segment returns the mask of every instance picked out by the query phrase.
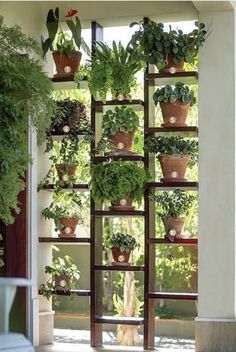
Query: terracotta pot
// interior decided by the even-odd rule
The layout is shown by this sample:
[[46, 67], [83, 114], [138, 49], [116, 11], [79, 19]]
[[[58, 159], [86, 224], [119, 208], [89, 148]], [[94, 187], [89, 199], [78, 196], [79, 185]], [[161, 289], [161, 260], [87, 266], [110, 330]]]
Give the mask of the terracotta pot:
[[174, 239], [177, 238], [182, 237], [182, 233], [185, 220], [185, 218], [183, 217], [173, 218], [175, 217], [165, 217], [167, 218], [162, 218], [163, 223], [165, 228], [166, 236], [171, 242], [174, 242]]
[[119, 247], [114, 247], [110, 250], [112, 250], [112, 253], [114, 261], [113, 263], [112, 261], [112, 265], [124, 265], [126, 266], [131, 264], [129, 263], [128, 263], [130, 256], [131, 251], [127, 252], [121, 252]]
[[127, 196], [123, 196], [125, 197], [121, 199], [116, 201], [117, 202], [112, 203], [110, 207], [109, 206], [109, 210], [114, 211], [132, 211], [136, 208], [133, 206], [132, 205], [133, 199]]
[[64, 182], [68, 181], [68, 176], [75, 176], [76, 171], [77, 167], [77, 165], [75, 164], [56, 164], [55, 166], [57, 171], [59, 180], [66, 181]]
[[177, 101], [173, 103], [167, 102], [160, 102], [160, 105], [164, 122], [162, 125], [164, 127], [179, 127], [188, 126], [185, 124], [188, 112], [190, 105], [190, 103], [186, 104], [182, 104], [184, 103], [179, 99]]
[[72, 53], [73, 54], [69, 57], [64, 54], [58, 52], [54, 52], [52, 53], [53, 57], [56, 67], [57, 75], [64, 75], [68, 74], [75, 73], [78, 68], [79, 67], [82, 55], [81, 52], [77, 52], [79, 51]]
[[68, 276], [66, 275], [55, 275], [54, 277], [56, 284], [56, 290], [58, 291], [63, 290], [63, 292], [66, 288], [68, 291], [68, 287], [70, 286], [70, 280]]
[[69, 237], [76, 237], [75, 230], [76, 227], [78, 222], [77, 218], [74, 217], [70, 218], [69, 218], [64, 217], [59, 219], [59, 223], [63, 226], [60, 230], [60, 234], [59, 236], [60, 238]]
[[128, 154], [132, 153], [131, 151], [133, 142], [134, 134], [134, 132], [122, 133], [123, 132], [118, 132], [113, 136], [111, 137], [112, 143], [116, 146], [113, 151], [109, 152], [109, 154], [115, 153], [118, 154], [124, 154], [128, 152]]
[[168, 54], [166, 60], [167, 63], [164, 69], [160, 70], [160, 72], [165, 72], [173, 74], [177, 72], [185, 72], [185, 70], [183, 68], [184, 64], [184, 60], [179, 61], [177, 64], [174, 61], [174, 59], [173, 54]]
[[163, 182], [181, 182], [188, 181], [186, 180], [188, 179], [184, 178], [185, 174], [190, 158], [188, 155], [183, 155], [175, 154], [171, 155], [165, 154], [160, 154], [159, 156], [158, 154], [158, 159], [161, 165], [162, 172], [164, 177], [160, 180]]

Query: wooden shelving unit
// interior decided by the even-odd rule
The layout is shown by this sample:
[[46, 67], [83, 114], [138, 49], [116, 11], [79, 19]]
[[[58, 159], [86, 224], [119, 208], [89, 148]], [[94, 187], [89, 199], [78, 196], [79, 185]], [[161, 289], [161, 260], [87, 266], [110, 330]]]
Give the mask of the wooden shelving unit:
[[[89, 191], [89, 187], [88, 184], [74, 184], [73, 187], [71, 187], [65, 186], [61, 188], [61, 191], [66, 192], [68, 192], [72, 190], [74, 191], [81, 192], [87, 192]], [[50, 184], [46, 186], [45, 185], [44, 190], [52, 192], [54, 192], [56, 187], [55, 186], [54, 184]]]
[[89, 243], [91, 242], [90, 238], [85, 237], [83, 238], [68, 238], [50, 237], [39, 237], [39, 242], [42, 243], [51, 243], [68, 244], [80, 244]]

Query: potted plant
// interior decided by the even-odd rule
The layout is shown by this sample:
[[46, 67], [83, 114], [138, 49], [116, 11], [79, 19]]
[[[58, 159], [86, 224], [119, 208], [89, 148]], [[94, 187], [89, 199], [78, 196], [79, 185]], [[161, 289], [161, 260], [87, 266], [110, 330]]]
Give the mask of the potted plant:
[[157, 154], [161, 167], [163, 175], [162, 182], [182, 182], [186, 181], [185, 174], [188, 164], [191, 168], [195, 164], [197, 160], [198, 146], [198, 142], [194, 140], [186, 139], [182, 137], [178, 136], [166, 137], [156, 136], [158, 137], [147, 137], [145, 144], [145, 148], [148, 152]]
[[113, 149], [112, 153], [121, 154], [130, 154], [133, 142], [134, 134], [139, 126], [139, 118], [133, 109], [125, 106], [116, 107], [114, 111], [108, 110], [103, 116], [102, 129], [103, 127], [103, 137], [108, 137], [111, 141], [113, 145]]
[[[89, 50], [81, 36], [81, 24], [79, 18], [75, 15], [79, 12], [76, 10], [70, 10], [64, 17], [64, 21], [60, 20], [59, 11], [58, 6], [55, 10], [51, 9], [48, 11], [46, 23], [48, 33], [48, 37], [45, 41], [42, 37], [42, 45], [44, 58], [49, 49], [52, 51], [53, 58], [56, 64], [57, 76], [59, 77], [73, 73], [75, 73], [80, 64], [82, 53], [79, 51], [82, 45], [84, 50], [89, 51]], [[66, 23], [70, 32], [70, 34], [67, 32], [62, 30], [61, 22]]]
[[106, 245], [109, 248], [111, 248], [114, 261], [111, 265], [130, 265], [129, 260], [131, 252], [137, 245], [136, 239], [132, 236], [128, 234], [125, 234], [118, 232], [113, 234], [107, 238]]
[[139, 58], [141, 54], [144, 61], [157, 66], [158, 69], [173, 73], [183, 70], [184, 63], [194, 64], [194, 61], [198, 53], [199, 47], [202, 46], [206, 39], [206, 34], [205, 25], [202, 23], [195, 22], [196, 28], [189, 33], [184, 34], [182, 30], [172, 30], [171, 25], [169, 31], [164, 31], [164, 24], [145, 19], [140, 22], [141, 23], [134, 22], [130, 24], [130, 26], [139, 25], [139, 29], [133, 35], [129, 44], [133, 51], [136, 52]]
[[90, 182], [91, 194], [94, 199], [103, 202], [107, 201], [111, 203], [110, 210], [127, 211], [134, 210], [134, 206], [131, 205], [133, 201], [141, 202], [143, 195], [145, 184], [149, 178], [147, 171], [141, 166], [136, 163], [128, 162], [113, 161], [105, 164], [101, 164], [93, 165], [91, 169], [91, 180]]
[[[132, 52], [129, 52], [119, 41], [118, 46], [114, 40], [111, 49], [107, 44], [97, 41], [95, 54], [92, 58], [91, 63], [91, 68], [87, 72], [90, 92], [95, 98], [98, 94], [102, 101], [106, 100], [107, 93], [111, 92], [113, 100], [114, 99], [122, 100], [131, 98], [131, 91], [136, 85], [136, 81], [135, 74], [142, 69], [143, 65], [142, 61], [137, 59]], [[81, 74], [78, 75], [81, 79]]]
[[180, 189], [176, 189], [176, 190], [168, 192], [158, 192], [158, 194], [153, 193], [150, 198], [156, 202], [157, 208], [157, 213], [161, 218], [163, 222], [165, 230], [166, 236], [172, 243], [175, 238], [182, 238], [184, 224], [187, 216], [197, 198], [193, 194], [188, 194], [184, 191]]
[[7, 27], [4, 23], [3, 17], [0, 15], [0, 59], [1, 63], [0, 68], [0, 94], [1, 98], [0, 109], [1, 122], [0, 137], [0, 166], [1, 170], [0, 185], [0, 220], [6, 224], [10, 224], [14, 222], [16, 216], [21, 210], [20, 203], [18, 197], [19, 193], [25, 188], [25, 173], [28, 169], [31, 158], [29, 154], [29, 142], [27, 137], [29, 132], [29, 124], [37, 136], [38, 144], [41, 144], [45, 140], [47, 127], [50, 125], [54, 109], [54, 104], [51, 99], [52, 89], [52, 83], [45, 73], [40, 60], [40, 49], [37, 42], [32, 38], [23, 34], [19, 26]]
[[196, 99], [192, 90], [190, 90], [188, 86], [186, 86], [181, 82], [177, 82], [174, 87], [168, 84], [164, 87], [157, 89], [153, 96], [153, 98], [155, 105], [160, 104], [161, 109], [164, 122], [162, 125], [164, 127], [177, 127], [188, 126], [185, 124], [188, 112], [190, 106], [192, 106], [196, 103]]
[[82, 220], [81, 215], [81, 210], [80, 208], [82, 204], [79, 195], [75, 193], [60, 193], [62, 194], [57, 194], [49, 206], [42, 210], [42, 214], [45, 219], [53, 219], [55, 224], [55, 231], [60, 231], [59, 237], [63, 238], [66, 237], [76, 237], [75, 230], [79, 220]]
[[[40, 293], [44, 296], [49, 300], [51, 296], [59, 291], [67, 292], [73, 289], [78, 289], [78, 281], [80, 277], [80, 272], [77, 267], [73, 262], [72, 257], [66, 256], [63, 258], [59, 257], [53, 260], [53, 266], [45, 266], [45, 273], [50, 275], [50, 276], [46, 283], [41, 284], [39, 290], [40, 288]], [[59, 303], [57, 299], [55, 303]]]

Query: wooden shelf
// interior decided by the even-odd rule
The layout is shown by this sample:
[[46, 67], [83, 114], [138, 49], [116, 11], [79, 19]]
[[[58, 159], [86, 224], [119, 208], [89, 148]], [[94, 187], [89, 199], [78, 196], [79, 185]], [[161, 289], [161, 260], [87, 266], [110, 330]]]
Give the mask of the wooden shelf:
[[132, 100], [111, 100], [107, 101], [104, 103], [101, 101], [94, 101], [93, 105], [95, 108], [95, 109], [100, 111], [101, 109], [102, 108], [106, 106], [118, 106], [123, 105], [128, 106], [132, 106], [136, 111], [141, 110], [143, 109], [144, 105], [144, 101], [140, 99], [134, 99]]
[[144, 271], [144, 266], [135, 266], [129, 265], [131, 266], [117, 265], [94, 265], [94, 268], [93, 266], [92, 270], [97, 271], [131, 271]]
[[198, 245], [198, 239], [196, 238], [176, 238], [173, 243], [169, 240], [165, 238], [149, 238], [148, 241], [149, 244], [160, 244], [177, 245]]
[[[51, 78], [51, 80], [53, 83], [53, 89], [56, 90], [65, 90], [74, 89], [78, 89], [78, 87], [75, 81], [74, 80], [74, 74], [69, 74], [71, 75], [66, 75], [63, 77], [55, 77]], [[83, 89], [87, 89], [88, 87], [88, 82], [86, 77], [84, 77], [84, 78], [80, 83], [80, 88]]]
[[39, 237], [39, 242], [42, 243], [53, 243], [68, 244], [73, 243], [71, 244], [80, 243], [90, 243], [91, 241], [91, 239], [86, 237], [82, 238], [77, 237], [75, 238], [68, 238], [50, 237]]
[[173, 85], [180, 81], [184, 83], [189, 85], [198, 83], [198, 72], [196, 71], [186, 71], [184, 72], [176, 72], [175, 74], [167, 73], [149, 73], [145, 75], [145, 79], [149, 82], [149, 85], [154, 86], [163, 86], [167, 84]]
[[[74, 289], [66, 291], [60, 290], [53, 291], [53, 294], [59, 296], [69, 296], [73, 295], [80, 296], [89, 296], [91, 295], [91, 291], [87, 289]], [[39, 294], [42, 295], [42, 293], [39, 289]]]
[[151, 189], [166, 190], [172, 190], [177, 188], [181, 188], [185, 190], [189, 190], [196, 191], [198, 190], [198, 182], [192, 181], [187, 181], [185, 182], [150, 182], [146, 184], [146, 187]]
[[[53, 140], [58, 140], [58, 141], [63, 139], [63, 138], [67, 136], [67, 134], [63, 133], [51, 133], [50, 135]], [[78, 135], [77, 133], [78, 138], [83, 139], [87, 134], [88, 136], [88, 132], [86, 131], [78, 131]]]
[[119, 161], [119, 160], [126, 161], [140, 161], [144, 162], [144, 157], [140, 155], [106, 155], [108, 156], [100, 157], [96, 157], [92, 158], [92, 162], [94, 163], [98, 163], [105, 162], [110, 160]]
[[98, 210], [94, 210], [96, 211], [92, 211], [91, 214], [92, 216], [105, 217], [140, 217], [140, 216], [144, 217], [145, 215], [144, 211], [137, 210], [131, 211], [112, 211]]
[[198, 135], [198, 127], [196, 126], [187, 126], [185, 127], [174, 127], [170, 128], [164, 127], [151, 127], [146, 129], [145, 132], [146, 135], [153, 134], [161, 136], [165, 136], [178, 135], [189, 137], [197, 137]]
[[148, 294], [148, 298], [153, 299], [163, 299], [180, 300], [197, 300], [198, 298], [198, 294], [196, 293], [185, 293], [159, 292], [151, 292]]
[[[81, 192], [88, 192], [89, 190], [88, 184], [74, 184], [72, 188], [67, 186], [61, 188], [62, 191], [65, 192], [70, 192], [71, 190]], [[55, 186], [54, 184], [50, 184], [46, 186], [45, 185], [44, 190], [52, 192], [56, 191], [55, 190]]]
[[144, 318], [128, 317], [122, 317], [104, 316], [95, 316], [93, 323], [110, 324], [114, 324], [131, 325], [142, 325], [144, 322]]

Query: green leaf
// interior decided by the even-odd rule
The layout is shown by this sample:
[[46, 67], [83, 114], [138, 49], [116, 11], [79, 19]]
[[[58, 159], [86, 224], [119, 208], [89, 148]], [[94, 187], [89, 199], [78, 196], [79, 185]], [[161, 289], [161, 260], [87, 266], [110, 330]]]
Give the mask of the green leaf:
[[66, 22], [68, 26], [71, 31], [73, 38], [79, 50], [81, 46], [81, 27], [80, 22], [77, 16], [76, 19], [76, 26], [75, 23], [71, 20], [66, 20]]

